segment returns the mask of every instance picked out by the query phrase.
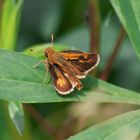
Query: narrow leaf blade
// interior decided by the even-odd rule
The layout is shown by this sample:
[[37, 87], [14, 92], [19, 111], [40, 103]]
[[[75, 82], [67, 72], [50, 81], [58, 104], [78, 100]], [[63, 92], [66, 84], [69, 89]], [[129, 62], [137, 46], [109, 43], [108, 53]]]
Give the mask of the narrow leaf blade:
[[24, 130], [24, 115], [22, 105], [21, 103], [13, 102], [9, 102], [9, 107], [8, 105], [9, 109], [9, 113], [10, 117], [14, 124], [19, 134], [22, 135], [22, 134]]
[[8, 0], [4, 1], [4, 4], [2, 14], [2, 28], [1, 32], [2, 36], [2, 46], [0, 46], [6, 49], [11, 50], [15, 49], [16, 45], [17, 36], [19, 23], [21, 14], [21, 11], [23, 0], [18, 0], [17, 2], [14, 0]]

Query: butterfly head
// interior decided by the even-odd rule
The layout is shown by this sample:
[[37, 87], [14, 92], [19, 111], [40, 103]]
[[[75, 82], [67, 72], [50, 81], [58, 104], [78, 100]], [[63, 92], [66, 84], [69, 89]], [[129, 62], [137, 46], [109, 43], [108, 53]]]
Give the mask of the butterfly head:
[[48, 57], [49, 55], [53, 55], [54, 53], [54, 51], [52, 47], [48, 47], [50, 48], [46, 48], [45, 51], [45, 56]]

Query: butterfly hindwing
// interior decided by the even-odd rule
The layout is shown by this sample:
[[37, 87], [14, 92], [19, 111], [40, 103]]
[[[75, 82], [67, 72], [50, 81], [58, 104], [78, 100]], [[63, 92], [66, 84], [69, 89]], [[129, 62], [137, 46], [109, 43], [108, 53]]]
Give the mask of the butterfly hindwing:
[[67, 94], [73, 91], [74, 88], [72, 84], [68, 78], [69, 77], [66, 77], [64, 73], [61, 68], [62, 67], [58, 67], [60, 66], [54, 64], [54, 65], [49, 64], [49, 71], [50, 71], [53, 83], [54, 86], [57, 91], [61, 94]]

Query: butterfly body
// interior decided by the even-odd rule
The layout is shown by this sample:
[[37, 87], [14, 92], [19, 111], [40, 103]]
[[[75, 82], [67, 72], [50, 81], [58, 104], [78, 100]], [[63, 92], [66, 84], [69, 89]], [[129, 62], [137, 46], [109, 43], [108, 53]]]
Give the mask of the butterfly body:
[[54, 51], [52, 47], [48, 47], [50, 48], [45, 49], [45, 56], [48, 58], [45, 61], [48, 65], [49, 70], [51, 75], [54, 87], [57, 91], [58, 93], [63, 94], [63, 95], [68, 94], [73, 91], [75, 87], [79, 90], [83, 87], [82, 83], [81, 83], [80, 79], [85, 78], [85, 77], [88, 73], [90, 71], [96, 66], [98, 65], [99, 61], [99, 55], [90, 53], [84, 53], [76, 50], [72, 50], [59, 52]]

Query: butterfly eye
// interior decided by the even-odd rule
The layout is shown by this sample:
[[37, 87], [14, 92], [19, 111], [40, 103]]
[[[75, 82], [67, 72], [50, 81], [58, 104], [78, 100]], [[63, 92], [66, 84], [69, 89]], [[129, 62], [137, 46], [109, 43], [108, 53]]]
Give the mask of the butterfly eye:
[[45, 56], [48, 57], [48, 52], [45, 52]]

